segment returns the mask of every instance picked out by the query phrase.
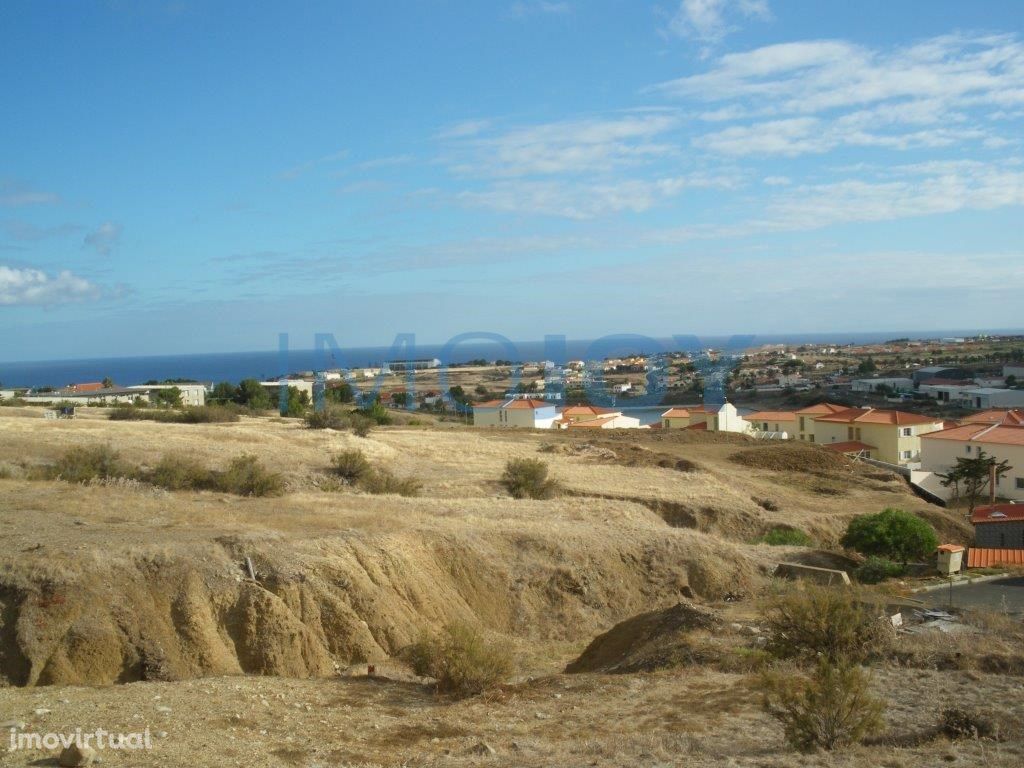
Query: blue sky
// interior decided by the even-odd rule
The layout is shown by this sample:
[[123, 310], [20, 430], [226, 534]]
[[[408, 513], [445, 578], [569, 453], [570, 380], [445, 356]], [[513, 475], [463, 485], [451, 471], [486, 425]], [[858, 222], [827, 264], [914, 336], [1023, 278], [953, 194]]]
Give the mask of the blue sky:
[[1024, 15], [1018, 2], [801, 2], [778, 0], [518, 0], [486, 2], [58, 2], [5, 0], [0, 15], [0, 360], [273, 349], [279, 332], [289, 332], [294, 347], [311, 347], [314, 332], [332, 332], [342, 345], [386, 344], [400, 331], [434, 343], [466, 331], [494, 331], [518, 340], [565, 335], [851, 331], [1024, 326]]

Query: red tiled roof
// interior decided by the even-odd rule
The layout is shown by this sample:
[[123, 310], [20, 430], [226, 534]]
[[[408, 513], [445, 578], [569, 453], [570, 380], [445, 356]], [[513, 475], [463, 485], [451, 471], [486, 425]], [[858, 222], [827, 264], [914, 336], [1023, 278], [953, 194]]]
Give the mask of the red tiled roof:
[[1024, 549], [996, 549], [971, 547], [968, 551], [968, 568], [983, 568], [997, 566], [1024, 566]]
[[961, 545], [951, 544], [942, 544], [937, 547], [937, 550], [941, 552], [961, 552], [965, 550], [965, 547]]
[[686, 427], [684, 429], [693, 430], [707, 430], [707, 422], [698, 422], [700, 423], [693, 424]]
[[941, 423], [941, 419], [901, 411], [866, 408], [849, 408], [833, 415], [818, 417], [816, 421], [835, 423], [858, 423], [892, 425], [902, 426]]
[[550, 402], [544, 400], [529, 399], [494, 400], [475, 404], [473, 408], [496, 408], [519, 409], [536, 409], [548, 407], [553, 407]]
[[863, 451], [877, 450], [876, 447], [859, 441], [844, 441], [834, 443], [822, 444], [825, 449], [840, 453], [851, 453]]
[[1011, 522], [1024, 520], [1024, 504], [1020, 505], [1010, 504], [997, 504], [977, 507], [971, 517], [971, 523], [975, 525], [980, 524]]
[[568, 428], [602, 428], [604, 424], [618, 417], [618, 414], [611, 414], [613, 415], [604, 416], [590, 419], [586, 419], [573, 421], [568, 424]]
[[1024, 445], [1024, 426], [1014, 426], [998, 424], [982, 424], [967, 424], [922, 435], [922, 439], [935, 439], [1006, 445]]
[[507, 401], [501, 400], [493, 400], [479, 403], [473, 405], [474, 408], [497, 408], [502, 406]]
[[80, 392], [87, 391], [94, 391], [103, 389], [104, 387], [102, 382], [89, 382], [85, 383], [73, 384], [68, 388], [71, 390]]

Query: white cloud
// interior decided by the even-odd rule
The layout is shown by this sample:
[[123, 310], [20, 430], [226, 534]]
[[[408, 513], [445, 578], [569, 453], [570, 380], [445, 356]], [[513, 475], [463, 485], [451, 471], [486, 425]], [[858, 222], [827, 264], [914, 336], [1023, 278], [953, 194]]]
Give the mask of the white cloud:
[[53, 275], [49, 275], [43, 271], [29, 268], [17, 268], [0, 265], [0, 306], [25, 305], [52, 305], [99, 298], [101, 292], [98, 287], [85, 279], [65, 270]]
[[494, 122], [489, 119], [472, 119], [458, 122], [447, 127], [438, 132], [435, 137], [439, 139], [457, 139], [475, 136], [488, 129]]
[[620, 116], [571, 120], [516, 128], [500, 133], [480, 136], [482, 129], [475, 131], [472, 139], [452, 147], [456, 157], [451, 168], [462, 175], [505, 177], [600, 171], [623, 165], [630, 165], [669, 155], [676, 151], [675, 144], [655, 141], [655, 137], [677, 126], [680, 120], [675, 113], [659, 111], [634, 113]]
[[727, 175], [718, 177], [704, 174], [693, 174], [684, 176], [666, 177], [648, 180], [634, 179], [569, 183], [552, 180], [520, 180], [500, 181], [484, 191], [466, 191], [459, 194], [458, 199], [466, 204], [505, 213], [534, 214], [580, 220], [586, 220], [621, 212], [641, 213], [687, 189], [732, 189], [740, 183], [738, 179]]
[[[839, 146], [871, 146], [905, 149], [948, 146], [974, 140], [996, 147], [1007, 140], [996, 135], [996, 116], [1012, 115], [1024, 102], [1024, 44], [1014, 35], [947, 35], [892, 49], [873, 49], [839, 40], [803, 41], [779, 44], [721, 56], [708, 72], [665, 82], [650, 90], [671, 97], [719, 105], [700, 114], [708, 122], [754, 121], [731, 126], [697, 137], [696, 146], [730, 155], [757, 154], [794, 155], [828, 151]], [[989, 116], [977, 114], [980, 108], [990, 109]]]
[[766, 0], [681, 0], [677, 10], [670, 20], [668, 26], [670, 32], [679, 37], [696, 40], [709, 44], [718, 43], [729, 33], [737, 29], [730, 19], [736, 18], [768, 20], [772, 17]]
[[98, 254], [104, 256], [109, 256], [119, 241], [122, 229], [121, 226], [112, 222], [104, 222], [95, 230], [86, 235], [83, 241], [84, 246], [92, 249]]

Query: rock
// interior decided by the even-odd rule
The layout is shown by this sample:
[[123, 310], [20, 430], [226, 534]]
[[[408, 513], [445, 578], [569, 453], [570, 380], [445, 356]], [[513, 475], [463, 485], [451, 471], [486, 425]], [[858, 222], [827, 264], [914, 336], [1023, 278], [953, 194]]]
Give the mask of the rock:
[[739, 623], [732, 623], [731, 622], [730, 627], [733, 631], [740, 632], [744, 629], [743, 625]]
[[481, 741], [470, 748], [469, 753], [484, 756], [490, 756], [496, 754], [496, 750], [486, 742]]
[[172, 708], [167, 706], [162, 705], [156, 707], [156, 711], [164, 714], [168, 714], [172, 712]]
[[8, 720], [0, 723], [0, 730], [4, 731], [17, 730], [24, 730], [26, 727], [26, 723], [22, 721]]
[[58, 759], [58, 765], [67, 768], [74, 768], [80, 766], [88, 766], [93, 764], [96, 760], [96, 751], [89, 747], [73, 744], [62, 751]]
[[33, 711], [36, 716], [41, 716], [46, 715], [51, 713], [51, 710], [46, 708], [38, 708]]

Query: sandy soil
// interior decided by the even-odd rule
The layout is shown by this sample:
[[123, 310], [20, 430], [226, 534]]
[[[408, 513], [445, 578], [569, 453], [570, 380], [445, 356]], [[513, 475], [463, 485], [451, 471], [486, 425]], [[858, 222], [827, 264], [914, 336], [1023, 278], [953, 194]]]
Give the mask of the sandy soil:
[[[953, 744], [940, 740], [913, 746], [865, 746], [833, 756], [801, 757], [785, 750], [777, 726], [763, 714], [749, 677], [700, 667], [630, 675], [558, 674], [594, 636], [629, 616], [669, 606], [687, 594], [741, 619], [756, 614], [756, 599], [777, 561], [810, 555], [809, 550], [753, 544], [755, 537], [777, 525], [799, 526], [823, 545], [833, 544], [850, 516], [894, 505], [923, 512], [953, 541], [970, 533], [956, 516], [928, 508], [896, 478], [857, 466], [810, 472], [778, 472], [741, 466], [729, 457], [751, 445], [732, 437], [625, 433], [582, 440], [563, 434], [407, 427], [377, 429], [368, 437], [304, 430], [298, 423], [261, 417], [221, 426], [104, 421], [98, 411], [72, 421], [45, 421], [32, 409], [1, 409], [0, 419], [0, 522], [0, 670], [10, 687], [0, 687], [0, 722], [13, 719], [29, 730], [105, 729], [126, 732], [150, 726], [156, 747], [146, 754], [105, 753], [107, 765], [277, 766], [479, 764], [522, 765], [850, 765], [1021, 764], [1021, 742]], [[210, 492], [168, 492], [135, 483], [87, 487], [26, 479], [25, 472], [73, 446], [108, 442], [133, 464], [153, 464], [168, 452], [183, 452], [215, 467], [246, 451], [286, 475], [289, 491], [281, 498], [249, 499]], [[454, 620], [473, 623], [514, 643], [520, 677], [504, 690], [462, 702], [441, 701], [393, 660], [396, 653], [422, 633]], [[933, 724], [943, 696], [1001, 707], [1010, 719], [1022, 713], [1020, 676], [882, 667], [875, 683], [890, 701], [890, 730], [905, 734]], [[419, 499], [316, 490], [332, 452], [358, 446], [376, 463], [424, 482]], [[497, 482], [508, 457], [543, 457], [567, 493], [550, 501], [514, 501]], [[51, 753], [1, 752], [0, 765], [41, 764]], [[490, 756], [472, 750], [482, 739], [496, 751]], [[387, 679], [363, 678], [369, 662]], [[253, 561], [258, 578], [248, 579], [245, 557]]]

